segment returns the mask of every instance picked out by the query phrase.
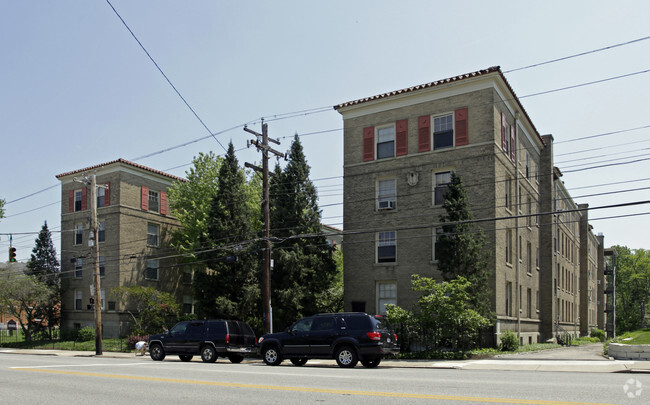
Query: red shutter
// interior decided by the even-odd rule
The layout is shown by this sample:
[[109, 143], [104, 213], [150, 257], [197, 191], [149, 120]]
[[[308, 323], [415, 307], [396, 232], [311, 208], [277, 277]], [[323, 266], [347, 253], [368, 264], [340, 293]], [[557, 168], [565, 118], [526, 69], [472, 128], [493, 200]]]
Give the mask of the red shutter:
[[505, 152], [507, 149], [507, 136], [506, 132], [507, 122], [506, 118], [505, 113], [501, 112], [501, 134], [502, 148]]
[[512, 162], [516, 161], [516, 130], [514, 124], [510, 129], [510, 155]]
[[87, 210], [87, 187], [86, 189], [85, 187], [81, 189], [82, 193], [81, 208], [82, 211]]
[[369, 127], [365, 127], [363, 130], [363, 161], [370, 161], [374, 160], [374, 146], [375, 142], [374, 133], [374, 126]]
[[148, 211], [149, 207], [148, 203], [149, 191], [148, 187], [142, 186], [141, 191], [141, 209], [147, 211]]
[[408, 154], [408, 119], [403, 119], [405, 120], [400, 120], [396, 122], [396, 156], [402, 156]]
[[468, 131], [468, 110], [465, 106], [465, 108], [460, 108], [455, 111], [455, 129], [454, 127], [455, 135], [455, 146], [463, 146], [469, 144]]
[[74, 200], [75, 192], [74, 190], [70, 190], [69, 193], [69, 203], [68, 212], [73, 212], [74, 210]]
[[105, 187], [104, 196], [104, 206], [109, 206], [110, 204], [110, 182], [106, 183], [105, 182], [106, 189]]
[[160, 214], [163, 215], [167, 215], [168, 207], [168, 201], [166, 192], [162, 191], [161, 190], [160, 197]]
[[430, 116], [422, 116], [418, 118], [418, 152], [426, 152], [431, 150], [431, 143], [430, 120]]

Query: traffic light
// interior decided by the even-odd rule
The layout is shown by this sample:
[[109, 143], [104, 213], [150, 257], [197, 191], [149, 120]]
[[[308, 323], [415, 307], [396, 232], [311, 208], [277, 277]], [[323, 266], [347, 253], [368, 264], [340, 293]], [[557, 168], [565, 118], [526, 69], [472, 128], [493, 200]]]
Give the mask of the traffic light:
[[13, 263], [17, 261], [16, 258], [16, 248], [14, 247], [10, 247], [9, 250], [9, 262]]

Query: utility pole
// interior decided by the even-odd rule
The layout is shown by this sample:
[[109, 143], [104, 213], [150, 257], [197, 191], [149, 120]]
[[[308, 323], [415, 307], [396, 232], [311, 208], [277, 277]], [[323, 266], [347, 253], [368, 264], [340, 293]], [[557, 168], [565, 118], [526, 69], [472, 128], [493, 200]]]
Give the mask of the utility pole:
[[264, 330], [266, 334], [272, 331], [272, 319], [270, 278], [271, 256], [270, 225], [269, 175], [269, 169], [268, 165], [269, 155], [269, 151], [277, 157], [285, 158], [284, 154], [269, 147], [269, 141], [279, 145], [279, 141], [268, 137], [268, 124], [265, 124], [262, 119], [262, 135], [244, 126], [244, 131], [248, 132], [255, 135], [257, 139], [247, 142], [248, 146], [255, 145], [258, 151], [262, 151], [262, 169], [246, 162], [245, 166], [262, 172], [263, 187], [262, 196], [262, 203], [264, 246], [263, 258], [262, 281], [263, 318]]
[[81, 180], [74, 178], [74, 181], [80, 182], [90, 187], [91, 211], [91, 230], [89, 240], [89, 247], [92, 247], [94, 251], [94, 266], [92, 290], [94, 295], [93, 300], [95, 327], [95, 337], [96, 355], [103, 355], [102, 342], [101, 300], [99, 261], [98, 225], [97, 216], [97, 187], [107, 188], [103, 185], [98, 186], [96, 182], [96, 175], [94, 174], [89, 178], [86, 176]]

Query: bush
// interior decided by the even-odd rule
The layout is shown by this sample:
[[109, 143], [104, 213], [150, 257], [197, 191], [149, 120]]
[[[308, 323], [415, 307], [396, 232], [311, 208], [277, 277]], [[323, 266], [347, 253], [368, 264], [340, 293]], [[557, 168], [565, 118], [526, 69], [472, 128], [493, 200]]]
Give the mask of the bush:
[[606, 338], [606, 332], [603, 330], [595, 328], [592, 328], [590, 334], [591, 337], [595, 337], [599, 339], [600, 342], [605, 342]]
[[127, 348], [130, 349], [135, 349], [135, 344], [139, 341], [143, 341], [147, 342], [148, 340], [148, 336], [146, 335], [129, 335], [131, 336], [127, 336]]
[[502, 333], [501, 338], [501, 346], [500, 344], [501, 351], [516, 351], [519, 346], [519, 340], [516, 334], [509, 330], [507, 330]]
[[78, 341], [89, 341], [94, 339], [95, 337], [95, 330], [92, 326], [87, 326], [82, 328], [78, 331], [77, 338]]

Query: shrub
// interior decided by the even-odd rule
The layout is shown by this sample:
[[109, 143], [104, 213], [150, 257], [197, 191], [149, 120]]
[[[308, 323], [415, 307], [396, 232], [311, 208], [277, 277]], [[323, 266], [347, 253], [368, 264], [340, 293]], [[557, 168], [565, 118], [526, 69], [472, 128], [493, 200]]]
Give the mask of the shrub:
[[599, 339], [601, 341], [599, 342], [604, 342], [606, 339], [606, 332], [603, 330], [595, 328], [592, 328], [590, 334], [591, 337], [595, 337]]
[[129, 335], [131, 336], [127, 336], [127, 348], [131, 349], [135, 349], [135, 344], [139, 341], [143, 341], [147, 342], [148, 340], [148, 336], [146, 335]]
[[78, 341], [89, 341], [94, 339], [95, 337], [95, 330], [92, 326], [87, 326], [82, 328], [78, 331], [77, 338]]
[[501, 338], [501, 343], [500, 347], [502, 351], [516, 351], [519, 346], [519, 340], [516, 334], [509, 330], [507, 330], [502, 333]]

